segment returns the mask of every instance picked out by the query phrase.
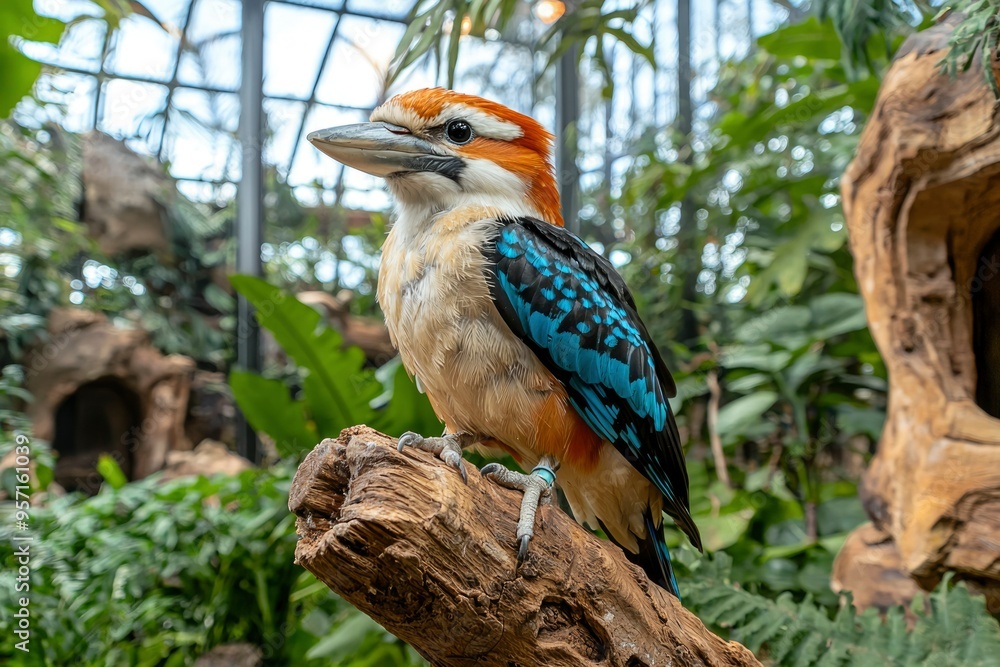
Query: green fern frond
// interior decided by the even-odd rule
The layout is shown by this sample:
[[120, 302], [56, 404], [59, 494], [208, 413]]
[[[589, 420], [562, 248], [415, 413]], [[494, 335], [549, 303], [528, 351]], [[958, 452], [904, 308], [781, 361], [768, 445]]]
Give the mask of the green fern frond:
[[959, 19], [949, 38], [949, 52], [939, 65], [952, 76], [968, 70], [979, 55], [979, 63], [986, 81], [996, 96], [1000, 98], [1000, 86], [993, 71], [993, 64], [1000, 56], [1000, 0], [975, 0], [950, 6], [941, 13], [938, 18], [951, 11], [959, 12]]
[[731, 561], [725, 554], [717, 554], [713, 560], [705, 559], [692, 564], [692, 574], [683, 580], [682, 591], [686, 604], [708, 625], [727, 632], [730, 638], [742, 643], [769, 664], [791, 667], [903, 667], [911, 665], [931, 665], [965, 667], [993, 666], [1000, 655], [1000, 626], [987, 612], [982, 598], [972, 596], [963, 584], [952, 585], [948, 576], [926, 602], [921, 599], [915, 600], [912, 611], [916, 621], [910, 630], [903, 608], [890, 609], [883, 618], [873, 609], [858, 614], [847, 595], [838, 613], [832, 619], [825, 609], [809, 600], [796, 603], [788, 593], [774, 600], [740, 589], [728, 581]]
[[[816, 0], [814, 6], [821, 20], [830, 19], [842, 40], [847, 65], [872, 68], [871, 54], [874, 43], [889, 48], [895, 39], [914, 30], [940, 20], [946, 15], [955, 14], [957, 18], [949, 40], [949, 53], [940, 63], [942, 70], [953, 76], [968, 70], [977, 59], [988, 84], [996, 96], [1000, 98], [1000, 87], [993, 72], [993, 65], [1000, 52], [1000, 0], [958, 0], [945, 4], [923, 0]], [[941, 8], [932, 21], [927, 21], [936, 11]]]
[[875, 70], [872, 58], [874, 49], [882, 50], [886, 59], [891, 55], [893, 42], [899, 37], [913, 31], [914, 27], [920, 24], [924, 16], [933, 13], [927, 0], [816, 0], [813, 5], [821, 21], [830, 19], [842, 41], [846, 65]]

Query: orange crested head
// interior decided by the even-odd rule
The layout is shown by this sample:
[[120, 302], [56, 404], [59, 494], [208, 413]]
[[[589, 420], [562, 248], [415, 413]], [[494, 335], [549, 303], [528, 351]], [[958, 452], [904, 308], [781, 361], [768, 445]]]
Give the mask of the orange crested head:
[[475, 204], [494, 207], [514, 215], [533, 215], [556, 225], [562, 225], [559, 196], [552, 163], [552, 136], [538, 121], [494, 101], [441, 88], [414, 90], [394, 96], [371, 114], [370, 123], [316, 132], [309, 139], [325, 153], [348, 165], [385, 178], [391, 190], [402, 205], [425, 205], [442, 210], [465, 204]]

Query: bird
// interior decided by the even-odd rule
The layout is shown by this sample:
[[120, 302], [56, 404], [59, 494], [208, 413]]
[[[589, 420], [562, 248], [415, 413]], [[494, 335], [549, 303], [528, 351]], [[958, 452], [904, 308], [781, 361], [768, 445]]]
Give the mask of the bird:
[[352, 168], [384, 178], [395, 206], [394, 220], [381, 251], [377, 295], [390, 336], [403, 364], [446, 427], [439, 437], [406, 432], [397, 445], [431, 451], [466, 478], [463, 449], [479, 446], [508, 453], [527, 474], [491, 462], [481, 469], [483, 477], [523, 493], [516, 535], [518, 566], [526, 558], [539, 504], [550, 502], [556, 481], [576, 521], [605, 533], [653, 581], [679, 598], [676, 579], [662, 529], [664, 511], [700, 551], [701, 537], [690, 512], [688, 479], [681, 440], [668, 399], [676, 394], [676, 384], [640, 316], [630, 290], [610, 261], [564, 227], [552, 157], [553, 135], [531, 117], [484, 98], [440, 87], [398, 93], [371, 112], [370, 121], [311, 132], [307, 138], [322, 153]]

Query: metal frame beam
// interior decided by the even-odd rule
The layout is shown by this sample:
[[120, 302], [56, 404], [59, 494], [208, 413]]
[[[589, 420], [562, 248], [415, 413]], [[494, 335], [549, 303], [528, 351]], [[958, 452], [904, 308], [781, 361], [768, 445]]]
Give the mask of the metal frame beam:
[[578, 144], [578, 123], [580, 112], [579, 73], [577, 67], [579, 47], [576, 43], [560, 57], [556, 64], [556, 119], [557, 141], [556, 170], [561, 199], [561, 211], [566, 228], [576, 233], [580, 231], [579, 219], [580, 199], [579, 187], [580, 171], [577, 164]]
[[170, 119], [171, 105], [174, 93], [179, 84], [178, 75], [180, 68], [180, 63], [187, 38], [187, 32], [198, 0], [190, 0], [178, 41], [178, 52], [173, 64], [173, 70], [168, 87], [168, 91], [164, 106], [163, 128], [161, 132], [157, 154], [158, 160], [162, 162], [164, 158], [164, 146]]
[[[317, 71], [308, 97], [305, 101], [305, 105], [300, 120], [296, 137], [302, 137], [308, 118], [317, 102], [317, 91], [335, 44], [344, 15], [337, 13], [337, 17]], [[299, 147], [302, 142], [296, 141], [293, 145], [287, 164], [287, 174], [290, 174], [293, 165], [298, 152]]]
[[[242, 157], [242, 172], [237, 194], [236, 232], [237, 244], [236, 269], [238, 273], [260, 276], [262, 272], [261, 253], [263, 218], [263, 166], [262, 159], [263, 125], [263, 64], [264, 0], [242, 0], [242, 76], [240, 90], [241, 113], [238, 134]], [[260, 333], [250, 303], [239, 294], [237, 309], [237, 364], [245, 370], [261, 371]], [[258, 441], [256, 433], [241, 412], [237, 426], [237, 447], [240, 454], [254, 463], [259, 462]]]

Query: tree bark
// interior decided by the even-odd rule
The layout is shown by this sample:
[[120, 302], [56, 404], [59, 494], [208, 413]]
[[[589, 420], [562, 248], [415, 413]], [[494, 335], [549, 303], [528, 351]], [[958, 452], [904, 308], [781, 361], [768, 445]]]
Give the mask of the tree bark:
[[527, 559], [517, 571], [515, 530], [521, 495], [484, 479], [468, 463], [469, 483], [431, 454], [416, 450], [396, 451], [395, 440], [361, 425], [344, 431], [338, 440], [325, 439], [304, 459], [291, 485], [289, 507], [298, 516], [296, 560], [333, 590], [416, 649], [435, 665], [481, 665], [503, 667], [522, 665], [605, 665], [636, 667], [643, 665], [760, 665], [746, 648], [715, 636], [676, 599], [652, 583], [612, 543], [598, 539], [552, 504], [541, 507]]

